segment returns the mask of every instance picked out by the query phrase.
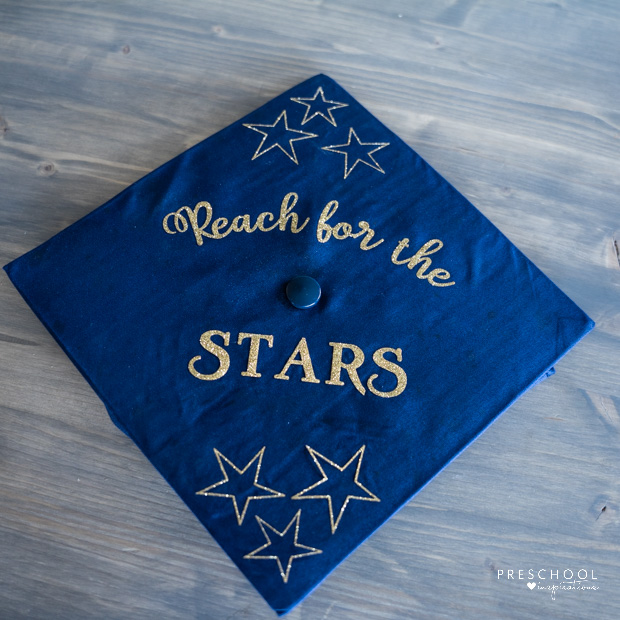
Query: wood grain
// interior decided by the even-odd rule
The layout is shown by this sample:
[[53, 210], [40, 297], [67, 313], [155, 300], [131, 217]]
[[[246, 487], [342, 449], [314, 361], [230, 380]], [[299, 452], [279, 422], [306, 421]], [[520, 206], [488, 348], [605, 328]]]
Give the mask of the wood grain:
[[[84, 1], [0, 0], [0, 260], [2, 265], [39, 244], [163, 162], [318, 71], [331, 75], [453, 183], [597, 322], [597, 329], [557, 366], [558, 373], [526, 395], [344, 563], [288, 617], [292, 620], [341, 619], [611, 619], [620, 617], [620, 180], [618, 169], [620, 150], [620, 4], [612, 0], [435, 0], [372, 0]], [[109, 421], [104, 407], [2, 274], [0, 285], [0, 618], [265, 619], [276, 617], [141, 454]], [[600, 590], [548, 594], [526, 589], [525, 581], [498, 579], [498, 571], [529, 569], [593, 570]]]

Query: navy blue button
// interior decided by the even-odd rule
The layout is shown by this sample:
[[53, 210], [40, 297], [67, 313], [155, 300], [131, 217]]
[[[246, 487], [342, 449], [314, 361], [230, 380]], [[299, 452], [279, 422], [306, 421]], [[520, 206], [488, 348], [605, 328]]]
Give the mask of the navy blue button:
[[317, 281], [308, 276], [299, 276], [292, 279], [286, 286], [286, 294], [291, 304], [297, 308], [302, 309], [312, 308], [318, 301], [321, 295], [321, 288]]

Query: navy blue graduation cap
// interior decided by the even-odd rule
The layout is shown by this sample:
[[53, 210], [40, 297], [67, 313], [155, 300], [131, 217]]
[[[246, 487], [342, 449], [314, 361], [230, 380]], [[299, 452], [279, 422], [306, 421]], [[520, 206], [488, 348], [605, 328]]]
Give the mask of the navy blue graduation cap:
[[106, 405], [112, 420], [133, 440], [278, 614], [288, 611], [535, 382], [552, 373], [553, 364], [593, 327], [593, 322], [474, 207], [419, 156], [330, 78], [317, 74], [155, 170], [82, 219], [5, 268], [16, 287]]

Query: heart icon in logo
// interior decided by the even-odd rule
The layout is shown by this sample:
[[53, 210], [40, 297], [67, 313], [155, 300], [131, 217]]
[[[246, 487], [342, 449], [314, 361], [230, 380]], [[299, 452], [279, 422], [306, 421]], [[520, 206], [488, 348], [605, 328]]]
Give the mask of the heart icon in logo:
[[529, 582], [528, 581], [527, 586], [530, 590], [533, 590], [536, 586], [536, 582]]

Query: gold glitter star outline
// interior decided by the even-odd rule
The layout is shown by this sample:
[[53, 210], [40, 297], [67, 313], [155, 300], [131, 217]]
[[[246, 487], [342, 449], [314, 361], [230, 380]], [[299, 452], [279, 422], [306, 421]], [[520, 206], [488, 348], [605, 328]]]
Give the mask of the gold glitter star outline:
[[[258, 483], [265, 447], [264, 445], [259, 451], [247, 464], [243, 469], [240, 469], [220, 452], [214, 448], [214, 452], [221, 470], [224, 476], [222, 480], [215, 483], [195, 493], [199, 495], [229, 498], [233, 500], [232, 501], [236, 516], [238, 525], [242, 525], [244, 519], [251, 500], [269, 499], [285, 497], [285, 494], [272, 489]], [[240, 514], [236, 496], [231, 494], [212, 492], [211, 490], [229, 481], [228, 475], [221, 460], [223, 460], [240, 475], [243, 475], [252, 465], [258, 458], [258, 463], [256, 469], [256, 473], [254, 477], [253, 486], [262, 490], [272, 493], [272, 495], [251, 495], [246, 498], [244, 504], [243, 509]]]
[[[257, 515], [255, 517], [267, 541], [264, 545], [245, 555], [243, 559], [253, 560], [266, 559], [276, 560], [278, 566], [279, 572], [284, 582], [287, 583], [288, 581], [293, 560], [322, 553], [322, 550], [298, 543], [298, 539], [300, 523], [301, 508], [281, 533]], [[294, 554], [289, 557], [285, 571], [279, 556], [275, 555], [257, 555], [262, 551], [270, 547], [273, 543], [268, 533], [265, 528], [267, 528], [280, 537], [284, 537], [295, 523], [294, 539], [293, 543], [295, 547], [307, 550], [305, 553]]]
[[[314, 96], [305, 98], [301, 97], [291, 97], [291, 100], [302, 105], [307, 106], [303, 119], [301, 123], [302, 126], [317, 116], [321, 116], [323, 118], [335, 127], [337, 126], [336, 122], [331, 111], [344, 107], [348, 107], [349, 104], [325, 99], [323, 88], [319, 87]], [[313, 104], [305, 102], [315, 102], [319, 94], [323, 103], [328, 104], [332, 104], [326, 111], [329, 117], [321, 111], [319, 109], [309, 116]]]
[[[306, 447], [310, 454], [315, 464], [321, 473], [323, 478], [305, 489], [297, 493], [291, 497], [292, 500], [311, 499], [327, 499], [330, 519], [331, 533], [335, 533], [350, 499], [355, 499], [365, 501], [380, 502], [380, 499], [359, 482], [358, 478], [366, 446], [364, 445], [354, 454], [344, 466], [340, 466], [335, 463], [306, 444]], [[336, 519], [334, 521], [334, 515], [331, 495], [305, 495], [310, 491], [325, 482], [329, 479], [318, 460], [317, 457], [323, 460], [343, 473], [357, 458], [357, 464], [354, 479], [355, 484], [369, 495], [365, 497], [351, 495], [347, 495]]]
[[[391, 143], [381, 143], [377, 142], [365, 143], [361, 142], [352, 126], [349, 130], [348, 141], [347, 143], [338, 145], [333, 145], [322, 147], [322, 149], [332, 152], [342, 154], [345, 156], [345, 160], [344, 179], [346, 179], [358, 163], [360, 162], [384, 174], [386, 173], [372, 155], [372, 154], [389, 145]], [[354, 136], [359, 146], [374, 146], [377, 147], [367, 152], [366, 155], [372, 160], [372, 164], [364, 159], [357, 158], [351, 167], [348, 166], [348, 155], [347, 151], [339, 150], [337, 149], [344, 147], [349, 147], [351, 144], [352, 136]]]
[[[286, 110], [283, 110], [273, 124], [243, 124], [243, 126], [264, 135], [257, 149], [252, 158], [252, 161], [271, 150], [272, 148], [277, 147], [296, 164], [299, 164], [294, 147], [293, 142], [306, 139], [319, 137], [315, 134], [298, 130], [290, 129], [288, 125]], [[288, 141], [291, 152], [290, 154], [278, 141], [267, 148], [261, 151], [264, 144], [268, 137], [268, 132], [258, 129], [259, 127], [274, 128], [280, 122], [283, 117], [285, 131], [301, 134], [303, 134], [303, 137], [291, 138]]]

